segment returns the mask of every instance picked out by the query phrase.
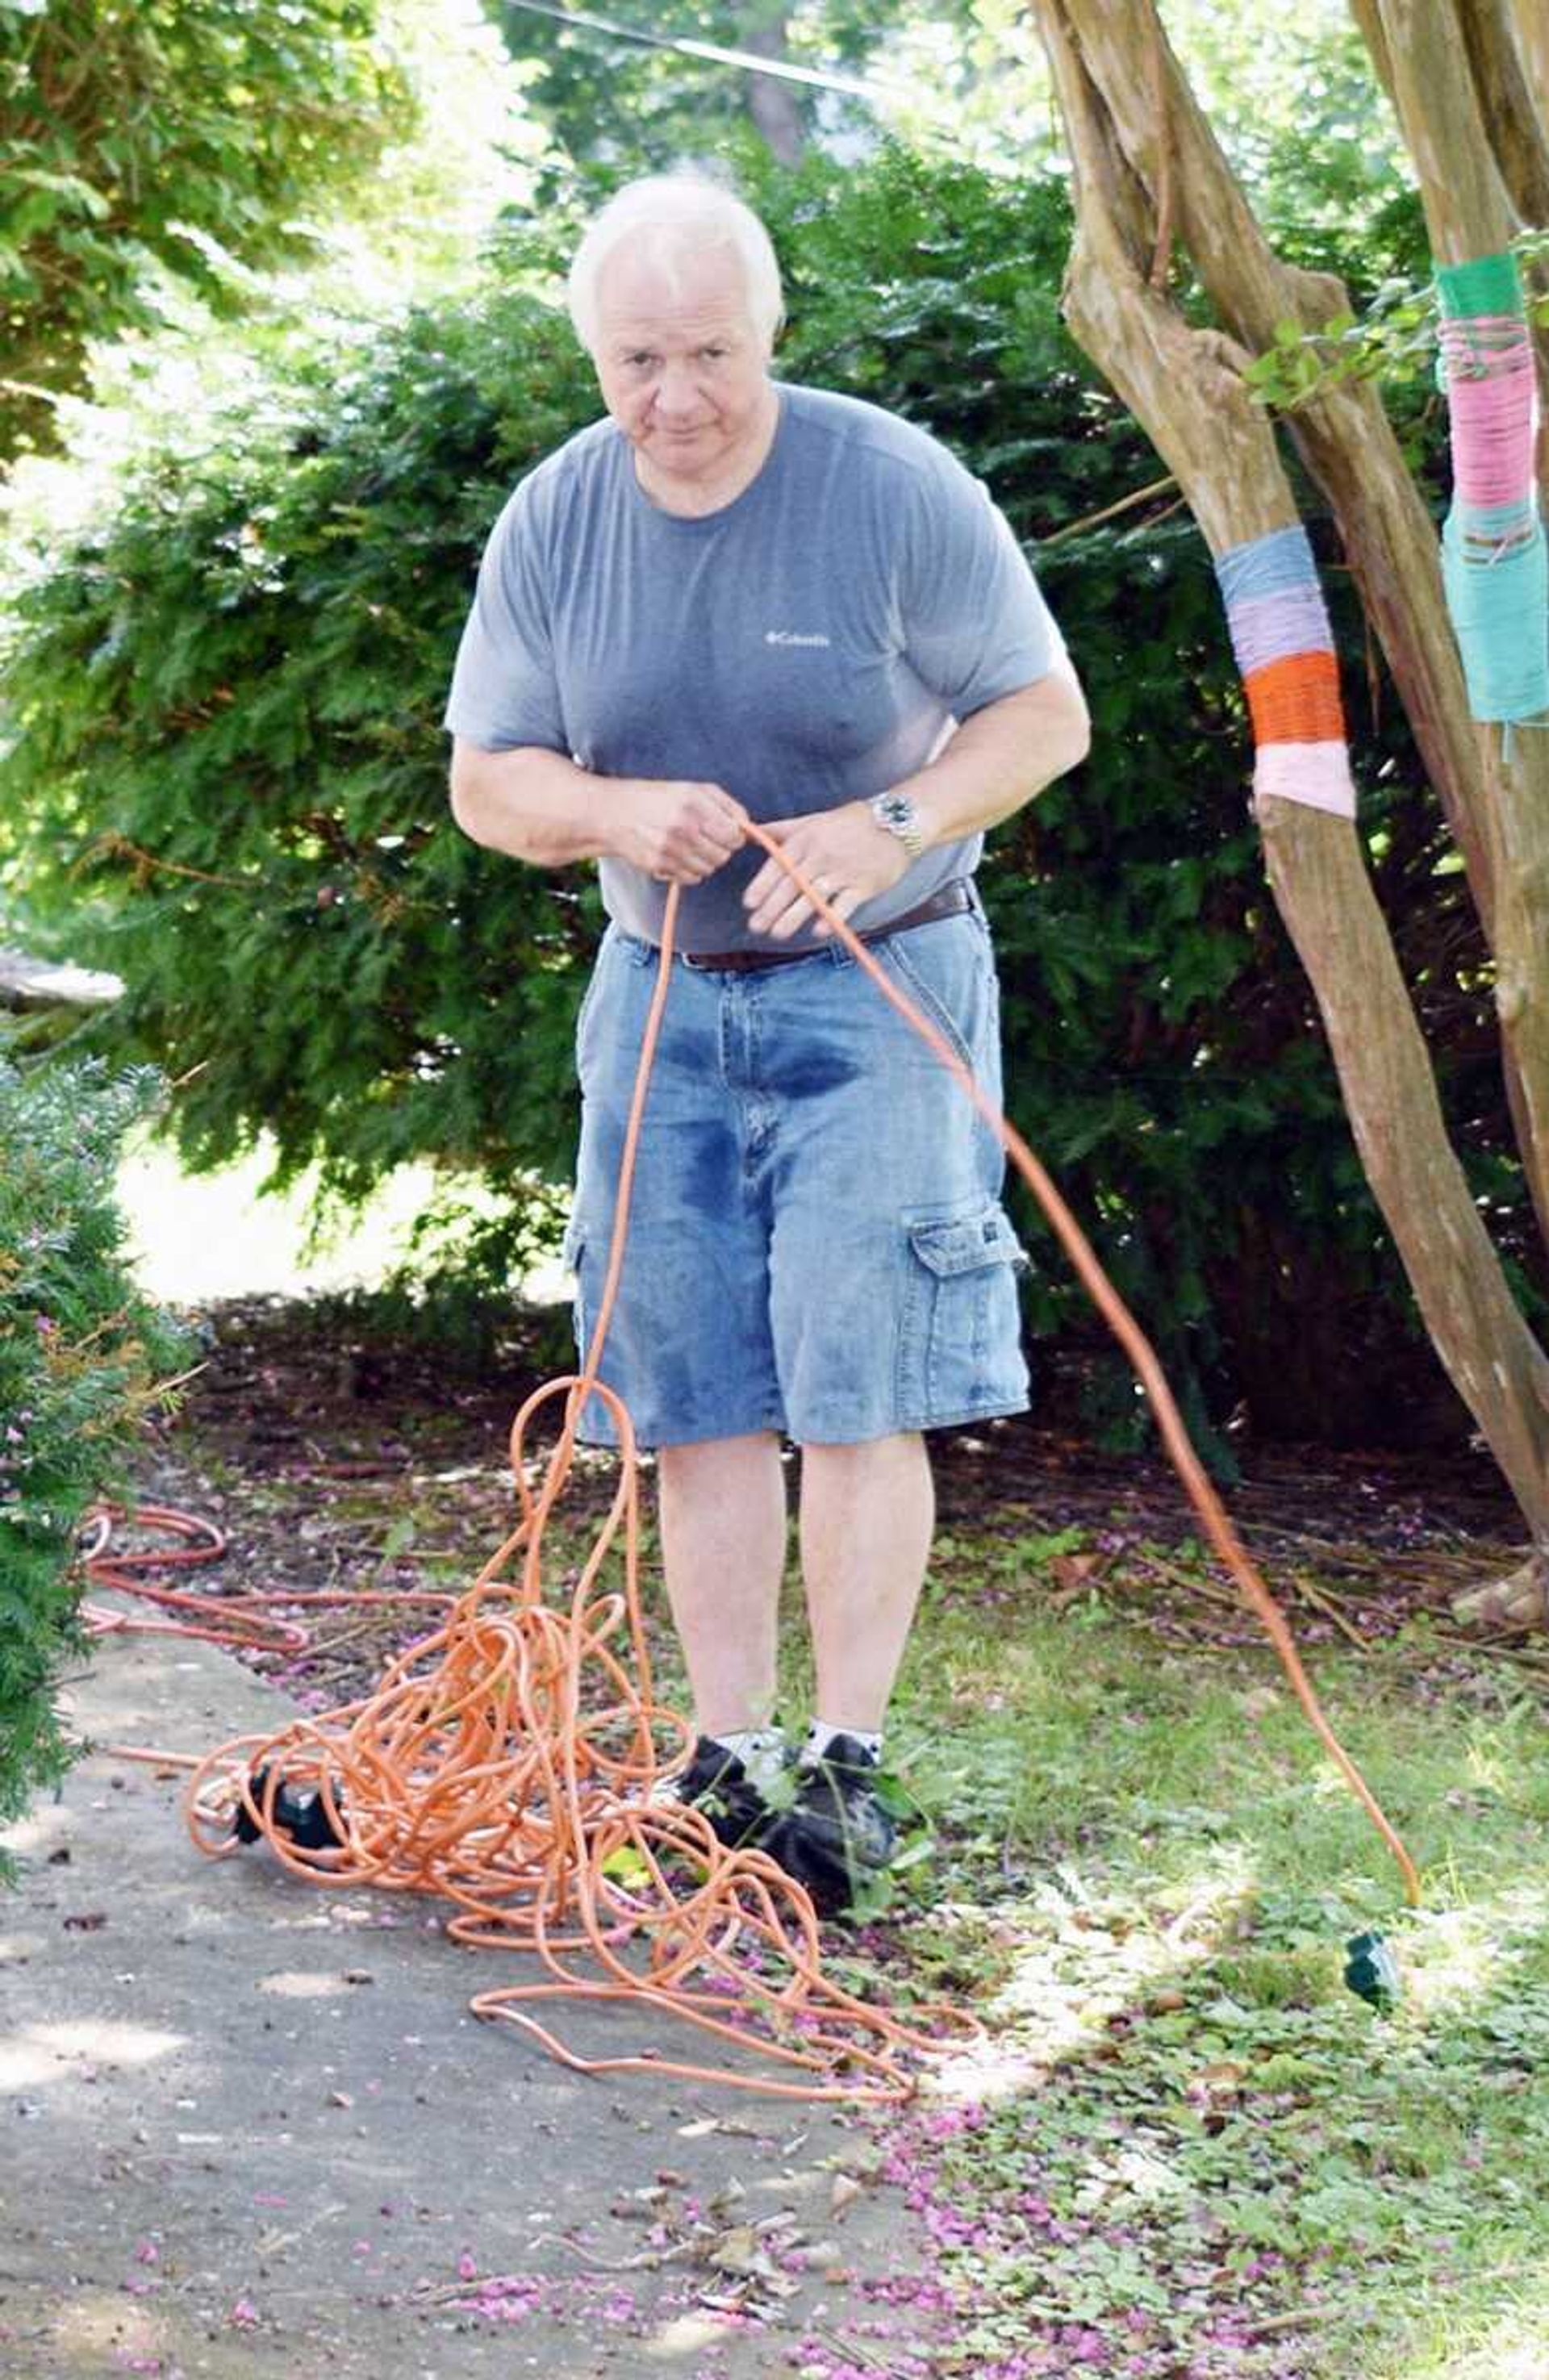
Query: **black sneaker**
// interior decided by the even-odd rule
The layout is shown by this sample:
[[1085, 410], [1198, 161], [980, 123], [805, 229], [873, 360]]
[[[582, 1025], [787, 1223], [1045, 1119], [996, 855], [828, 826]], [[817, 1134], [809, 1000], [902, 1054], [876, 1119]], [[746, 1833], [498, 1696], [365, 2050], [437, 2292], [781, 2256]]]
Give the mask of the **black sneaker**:
[[650, 1796], [653, 1806], [688, 1805], [702, 1811], [720, 1841], [733, 1849], [759, 1843], [777, 1815], [738, 1755], [716, 1739], [699, 1736], [686, 1767], [655, 1788]]
[[850, 1908], [889, 1865], [897, 1843], [898, 1827], [878, 1789], [879, 1770], [876, 1756], [857, 1740], [841, 1733], [833, 1738], [822, 1757], [799, 1765], [793, 1805], [768, 1830], [762, 1845], [788, 1874], [805, 1888], [818, 1916], [833, 1916]]

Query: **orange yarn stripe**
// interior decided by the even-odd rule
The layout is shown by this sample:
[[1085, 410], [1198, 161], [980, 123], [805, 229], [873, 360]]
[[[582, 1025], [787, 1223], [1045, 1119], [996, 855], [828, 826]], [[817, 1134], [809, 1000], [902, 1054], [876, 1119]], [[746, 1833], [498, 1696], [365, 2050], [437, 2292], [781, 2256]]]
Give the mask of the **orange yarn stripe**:
[[1316, 650], [1287, 657], [1250, 672], [1244, 679], [1256, 744], [1343, 742], [1345, 734], [1337, 662], [1332, 652]]

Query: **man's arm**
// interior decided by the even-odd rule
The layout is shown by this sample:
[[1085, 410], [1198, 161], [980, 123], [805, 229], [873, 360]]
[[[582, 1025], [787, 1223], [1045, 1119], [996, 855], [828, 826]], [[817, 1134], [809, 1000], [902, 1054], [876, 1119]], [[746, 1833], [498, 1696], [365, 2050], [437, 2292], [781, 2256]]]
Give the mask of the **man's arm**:
[[599, 777], [551, 749], [531, 746], [490, 751], [457, 737], [451, 768], [451, 808], [458, 827], [480, 845], [537, 866], [555, 868], [602, 856], [619, 858], [660, 881], [696, 884], [719, 868], [744, 840], [744, 812], [721, 787], [705, 783]]
[[[1062, 656], [1045, 678], [984, 706], [961, 724], [937, 759], [888, 790], [906, 795], [914, 805], [925, 847], [964, 839], [1005, 818], [1085, 757], [1090, 744], [1086, 704], [1069, 662]], [[902, 844], [877, 823], [865, 801], [856, 801], [828, 811], [768, 824], [768, 830], [842, 917], [899, 881], [911, 865]], [[814, 912], [772, 857], [752, 880], [744, 897], [754, 930], [782, 940], [810, 922]]]
[[907, 795], [914, 803], [926, 847], [966, 838], [1000, 821], [1086, 757], [1091, 742], [1086, 703], [1069, 662], [1062, 657], [1046, 678], [990, 703], [961, 723], [937, 759], [889, 790]]

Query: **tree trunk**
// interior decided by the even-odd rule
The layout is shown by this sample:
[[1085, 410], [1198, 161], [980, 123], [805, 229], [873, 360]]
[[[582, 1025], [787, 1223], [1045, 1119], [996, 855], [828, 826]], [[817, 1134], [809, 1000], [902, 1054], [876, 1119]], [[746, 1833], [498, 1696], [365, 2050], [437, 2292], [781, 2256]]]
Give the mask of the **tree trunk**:
[[[1522, 885], [1520, 828], [1504, 810], [1489, 736], [1470, 720], [1464, 679], [1442, 587], [1436, 531], [1373, 386], [1347, 381], [1300, 405], [1289, 423], [1301, 454], [1332, 506], [1366, 611], [1382, 642], [1420, 749], [1466, 865], [1470, 890], [1498, 966], [1505, 1072], [1540, 1229], [1549, 1241], [1549, 1026], [1532, 994], [1533, 953], [1549, 945], [1549, 923], [1533, 941], [1531, 909], [1549, 899], [1549, 884]], [[1252, 353], [1271, 347], [1277, 324], [1290, 318], [1313, 334], [1349, 304], [1335, 277], [1289, 266], [1274, 254], [1171, 53], [1151, 0], [1065, 0], [1061, 14], [1112, 126], [1113, 137], [1156, 212], [1165, 187], [1172, 216], [1221, 320]], [[1450, 60], [1434, 72], [1468, 91], [1457, 67], [1463, 52], [1455, 33]]]
[[1463, 0], [1457, 24], [1465, 44], [1475, 103], [1482, 128], [1486, 125], [1501, 180], [1519, 223], [1549, 228], [1549, 140], [1536, 105], [1523, 56], [1515, 36], [1505, 0]]
[[[1511, 176], [1497, 161], [1497, 142], [1537, 200], [1549, 200], [1549, 156], [1541, 125], [1529, 114], [1527, 80], [1515, 72], [1519, 56], [1495, 0], [1376, 0], [1401, 128], [1420, 181], [1433, 254], [1443, 264], [1459, 263], [1504, 250], [1519, 227], [1509, 188]], [[1519, 1142], [1543, 1236], [1549, 1245], [1549, 735], [1481, 727], [1500, 855], [1493, 942], [1496, 964], [1496, 1004], [1508, 1060], [1506, 1078]], [[1467, 53], [1477, 75], [1482, 64], [1498, 81], [1484, 109], [1473, 76], [1458, 75], [1455, 66], [1468, 26]]]
[[[748, 107], [756, 127], [775, 157], [784, 165], [795, 164], [803, 152], [805, 135], [800, 103], [791, 84], [775, 77], [751, 72], [747, 79]], [[744, 0], [737, 14], [739, 45], [756, 55], [778, 60], [784, 56], [789, 20], [783, 0]]]
[[31, 1055], [42, 1050], [56, 1050], [93, 1022], [97, 1012], [120, 999], [126, 987], [117, 977], [53, 962], [40, 961], [16, 947], [0, 948], [0, 1059]]
[[[1525, 1514], [1535, 1540], [1527, 1571], [1549, 1580], [1549, 1366], [1514, 1303], [1446, 1133], [1426, 1050], [1368, 879], [1359, 838], [1350, 821], [1272, 795], [1256, 803], [1274, 893], [1313, 984], [1361, 1157], [1441, 1359], [1484, 1435]], [[1036, 0], [1073, 156], [1078, 215], [1064, 301], [1073, 330], [1175, 471], [1215, 554], [1295, 523], [1297, 514], [1270, 426], [1240, 374], [1248, 357], [1221, 333], [1192, 330], [1146, 273], [1155, 245], [1154, 182], [1167, 181], [1154, 124], [1146, 140], [1133, 108], [1127, 131], [1087, 52], [1087, 25], [1098, 18], [1098, 48], [1111, 72], [1115, 18], [1138, 12], [1100, 0]], [[1265, 282], [1273, 264], [1233, 183], [1223, 200], [1235, 219], [1230, 234]], [[1173, 201], [1191, 245], [1200, 205], [1185, 168]], [[1130, 41], [1130, 72], [1148, 88], [1145, 42]], [[1175, 123], [1174, 174], [1190, 145]], [[1434, 578], [1434, 538], [1426, 523], [1426, 554]], [[1395, 480], [1393, 517], [1405, 510]]]
[[1541, 127], [1549, 127], [1549, 16], [1541, 0], [1511, 0], [1511, 14], [1527, 89]]

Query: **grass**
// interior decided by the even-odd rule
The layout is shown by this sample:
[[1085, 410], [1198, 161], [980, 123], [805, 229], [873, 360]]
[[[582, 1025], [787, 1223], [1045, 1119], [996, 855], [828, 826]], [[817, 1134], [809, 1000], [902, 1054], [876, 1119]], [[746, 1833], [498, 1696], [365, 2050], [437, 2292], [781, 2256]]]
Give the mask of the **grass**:
[[[1460, 1692], [1426, 1679], [1424, 1633], [1373, 1657], [1328, 1656], [1315, 1672], [1330, 1717], [1422, 1868], [1424, 1907], [1409, 1912], [1382, 1842], [1313, 1738], [1268, 1653], [1184, 1658], [1095, 1597], [1053, 1618], [987, 1553], [962, 1536], [937, 1563], [895, 1707], [891, 1751], [941, 1835], [911, 1922], [863, 1935], [860, 1955], [897, 1989], [972, 1991], [989, 2034], [990, 2051], [905, 2127], [894, 2161], [933, 2228], [959, 2326], [939, 2372], [985, 2379], [1092, 2370], [1147, 2376], [1273, 2374], [1279, 2380], [1498, 2380], [1549, 2373], [1548, 2221], [1540, 2204], [1549, 2141], [1549, 1855], [1541, 1706], [1485, 1654]], [[1376, 1925], [1398, 1955], [1405, 1990], [1394, 2012], [1379, 2016], [1343, 1983], [1346, 1937]]]
[[[1422, 1866], [1423, 1907], [1407, 1912], [1388, 1853], [1308, 1730], [1270, 1654], [1223, 1643], [1187, 1651], [1149, 1633], [1131, 1598], [1049, 1602], [1053, 1560], [1080, 1548], [1070, 1535], [1010, 1541], [1001, 1528], [942, 1536], [893, 1709], [889, 1755], [936, 1830], [936, 1850], [883, 1920], [833, 1943], [842, 1978], [905, 2008], [942, 1994], [972, 2003], [986, 2029], [983, 2052], [943, 2071], [914, 2110], [879, 2129], [879, 2149], [933, 2242], [932, 2271], [893, 2290], [938, 2292], [952, 2317], [930, 2380], [1014, 2380], [1098, 2372], [1135, 2380], [1549, 2380], [1549, 1779], [1540, 1678], [1485, 1653], [1443, 1660], [1423, 1618], [1363, 1657], [1340, 1648], [1311, 1664], [1330, 1718]], [[1347, 1937], [1376, 1925], [1398, 1952], [1404, 1994], [1384, 2017], [1343, 1982]], [[803, 2369], [845, 2375], [919, 2370], [881, 2298], [848, 2365], [814, 2342]], [[808, 1702], [797, 1596], [792, 1592], [784, 1708], [794, 1718]], [[408, 1518], [427, 1546], [438, 1536], [432, 1496]], [[658, 1688], [670, 1702], [682, 1689], [664, 1645]], [[553, 1574], [574, 1555], [561, 1513]], [[152, 1236], [167, 1237], [171, 1209], [157, 1197]]]
[[[1485, 1653], [1439, 1670], [1423, 1621], [1363, 1657], [1340, 1647], [1311, 1663], [1327, 1714], [1421, 1865], [1424, 1904], [1411, 1912], [1381, 1840], [1312, 1734], [1266, 1646], [1175, 1650], [1096, 1593], [1055, 1613], [1047, 1605], [1049, 1540], [959, 1531], [940, 1543], [892, 1713], [889, 1755], [937, 1833], [936, 1850], [880, 1921], [830, 1939], [839, 1979], [906, 2010], [943, 1996], [972, 2005], [986, 2027], [982, 2050], [946, 2066], [913, 2112], [878, 2127], [879, 2149], [934, 2244], [930, 2268], [874, 2306], [865, 2352], [899, 2375], [915, 2372], [897, 2300], [945, 2301], [953, 2330], [927, 2364], [932, 2380], [1023, 2380], [1095, 2372], [1156, 2380], [1539, 2380], [1549, 2374], [1549, 2222], [1541, 2202], [1549, 2156], [1549, 1808], [1542, 1704], [1518, 1670]], [[1384, 2015], [1345, 1984], [1348, 1939], [1376, 1926], [1398, 1955], [1403, 1995]], [[808, 1701], [799, 1596], [792, 1585], [786, 1633], [785, 1710], [794, 1718]], [[879, 2366], [817, 2345], [802, 2368], [853, 2379]], [[666, 1701], [681, 1690], [669, 1645], [657, 1683]]]

